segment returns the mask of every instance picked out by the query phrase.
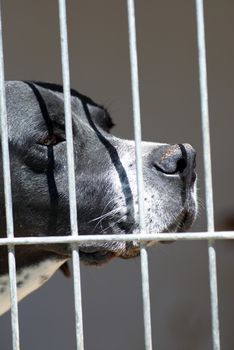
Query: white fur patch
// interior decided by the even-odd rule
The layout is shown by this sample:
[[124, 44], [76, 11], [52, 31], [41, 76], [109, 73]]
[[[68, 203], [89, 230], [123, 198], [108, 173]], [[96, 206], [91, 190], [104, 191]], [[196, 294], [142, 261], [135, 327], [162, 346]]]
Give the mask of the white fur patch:
[[[58, 260], [52, 259], [50, 260], [46, 260], [35, 265], [21, 269], [17, 274], [17, 293], [18, 301], [22, 300], [25, 297], [32, 292], [37, 289], [45, 283], [56, 271], [66, 260]], [[10, 307], [10, 301], [9, 280], [8, 275], [0, 276], [0, 315], [6, 312]]]

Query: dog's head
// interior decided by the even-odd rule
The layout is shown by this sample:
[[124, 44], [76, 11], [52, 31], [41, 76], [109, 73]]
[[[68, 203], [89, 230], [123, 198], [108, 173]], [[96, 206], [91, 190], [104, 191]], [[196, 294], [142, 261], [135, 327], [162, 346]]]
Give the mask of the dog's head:
[[[68, 186], [64, 106], [62, 88], [51, 84], [35, 83], [11, 82], [6, 85], [7, 107], [9, 122], [10, 148], [12, 176], [15, 229], [16, 236], [66, 235], [70, 235]], [[72, 110], [75, 164], [76, 172], [75, 176], [79, 235], [102, 234], [139, 233], [135, 156], [135, 146], [133, 141], [123, 140], [114, 136], [110, 133], [113, 123], [106, 109], [76, 91], [72, 91]], [[145, 227], [148, 233], [185, 231], [190, 227], [196, 214], [195, 153], [189, 144], [178, 144], [174, 145], [142, 142], [143, 159]], [[80, 245], [80, 257], [88, 264], [100, 264], [115, 256], [129, 258], [139, 254], [139, 248], [136, 243], [110, 242], [109, 243], [85, 244]]]

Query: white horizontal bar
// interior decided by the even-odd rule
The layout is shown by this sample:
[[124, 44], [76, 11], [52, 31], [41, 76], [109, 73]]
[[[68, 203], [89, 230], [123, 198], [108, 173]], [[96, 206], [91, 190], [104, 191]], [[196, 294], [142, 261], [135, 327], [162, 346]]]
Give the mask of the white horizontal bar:
[[54, 244], [73, 244], [73, 243], [78, 245], [82, 243], [108, 242], [113, 241], [126, 241], [124, 242], [133, 241], [141, 242], [154, 241], [180, 241], [209, 240], [213, 239], [218, 240], [234, 239], [234, 231], [219, 231], [217, 232], [198, 232], [190, 233], [192, 232], [184, 233], [165, 233], [139, 234], [97, 235], [86, 235], [74, 237], [75, 236], [33, 237], [26, 237], [4, 238], [0, 238], [0, 246], [7, 245], [19, 245]]

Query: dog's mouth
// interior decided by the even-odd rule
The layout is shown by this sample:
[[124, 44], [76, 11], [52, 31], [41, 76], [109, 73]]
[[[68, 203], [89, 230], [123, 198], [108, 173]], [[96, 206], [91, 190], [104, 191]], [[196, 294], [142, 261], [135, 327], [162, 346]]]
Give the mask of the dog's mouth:
[[[194, 220], [194, 216], [190, 212], [185, 209], [183, 209], [175, 221], [164, 229], [163, 228], [162, 233], [184, 232], [188, 230], [191, 226]], [[131, 243], [131, 241], [126, 243], [126, 248], [122, 253], [117, 256], [124, 259], [126, 259], [136, 257], [140, 255], [140, 244], [133, 241]], [[146, 247], [149, 247], [156, 244], [157, 242], [160, 243], [171, 243], [174, 241], [158, 241], [152, 240], [154, 241], [148, 241], [145, 243]], [[157, 231], [155, 231], [151, 233], [157, 233]]]
[[81, 259], [85, 264], [90, 265], [94, 265], [96, 266], [101, 265], [116, 257], [116, 253], [111, 251], [103, 250], [95, 250], [87, 251], [81, 248], [79, 251], [79, 254]]
[[[135, 241], [121, 242], [114, 241], [112, 242], [99, 243], [91, 246], [90, 245], [82, 246], [80, 248], [80, 257], [83, 262], [88, 265], [93, 265], [97, 266], [102, 265], [116, 257], [124, 259], [128, 259], [136, 257], [140, 255], [140, 243]], [[188, 230], [191, 226], [194, 220], [194, 216], [187, 209], [183, 209], [174, 221], [162, 230], [162, 233], [179, 232], [184, 232]], [[117, 222], [115, 229], [115, 233], [123, 234], [136, 233], [140, 234], [138, 225], [132, 223], [127, 221]], [[144, 244], [148, 247], [156, 244], [156, 241], [148, 241]], [[172, 241], [159, 241], [159, 243], [168, 243]], [[156, 229], [152, 234], [157, 232]]]
[[[130, 247], [136, 243], [132, 242], [121, 242], [113, 241], [111, 242], [98, 243], [94, 245], [82, 245], [79, 249], [81, 259], [85, 264], [90, 265], [101, 265], [116, 257], [120, 257], [123, 253], [131, 250]], [[132, 233], [135, 228], [136, 230], [136, 226], [133, 222], [131, 218], [130, 220], [125, 220], [121, 221], [117, 220], [117, 222], [114, 226], [112, 225], [110, 229], [110, 233], [119, 234], [127, 234]]]

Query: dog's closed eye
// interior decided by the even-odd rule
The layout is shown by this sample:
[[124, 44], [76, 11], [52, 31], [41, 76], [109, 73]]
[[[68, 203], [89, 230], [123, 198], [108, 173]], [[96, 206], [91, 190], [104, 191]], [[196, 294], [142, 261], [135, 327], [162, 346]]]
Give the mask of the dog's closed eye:
[[52, 134], [53, 135], [49, 135], [44, 139], [38, 142], [40, 145], [47, 146], [53, 146], [66, 141], [64, 137], [60, 135]]

